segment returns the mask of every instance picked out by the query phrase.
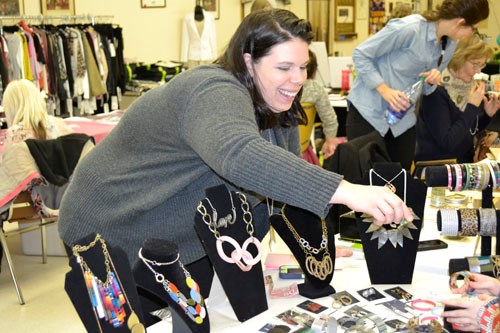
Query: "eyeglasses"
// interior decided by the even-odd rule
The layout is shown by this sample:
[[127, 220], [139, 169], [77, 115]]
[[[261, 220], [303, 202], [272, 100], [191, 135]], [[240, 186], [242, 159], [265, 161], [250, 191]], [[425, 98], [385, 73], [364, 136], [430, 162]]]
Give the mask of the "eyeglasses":
[[480, 64], [468, 60], [468, 62], [472, 65], [474, 69], [476, 69], [480, 70], [485, 68], [486, 67], [486, 63]]

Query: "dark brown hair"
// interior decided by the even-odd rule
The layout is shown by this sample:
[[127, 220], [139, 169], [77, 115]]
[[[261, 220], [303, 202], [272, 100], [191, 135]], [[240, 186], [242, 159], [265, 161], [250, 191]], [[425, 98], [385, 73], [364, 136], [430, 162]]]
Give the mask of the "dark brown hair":
[[459, 18], [463, 18], [466, 25], [472, 26], [488, 18], [489, 14], [489, 9], [488, 0], [444, 0], [441, 5], [437, 6], [437, 8], [428, 12], [423, 15], [428, 21], [436, 21], [440, 19], [449, 20]]
[[290, 11], [282, 9], [268, 9], [254, 12], [245, 17], [237, 29], [223, 55], [214, 62], [229, 71], [247, 88], [253, 101], [257, 122], [260, 129], [270, 128], [278, 124], [286, 127], [305, 123], [306, 116], [300, 104], [300, 92], [295, 98], [290, 110], [286, 112], [275, 113], [268, 106], [254, 82], [247, 68], [244, 58], [245, 53], [250, 54], [253, 62], [257, 62], [262, 58], [269, 54], [272, 48], [276, 45], [298, 38], [310, 44], [313, 37], [311, 25], [309, 21], [299, 18]]

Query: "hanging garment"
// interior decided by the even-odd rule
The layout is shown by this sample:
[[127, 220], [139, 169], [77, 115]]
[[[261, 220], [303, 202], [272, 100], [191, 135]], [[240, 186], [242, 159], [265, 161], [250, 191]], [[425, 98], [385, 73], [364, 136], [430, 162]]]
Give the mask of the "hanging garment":
[[217, 54], [215, 20], [212, 14], [204, 11], [204, 15], [203, 28], [200, 34], [193, 14], [189, 14], [184, 17], [183, 22], [181, 48], [181, 62], [187, 62], [188, 60], [201, 61], [211, 61], [217, 58]]

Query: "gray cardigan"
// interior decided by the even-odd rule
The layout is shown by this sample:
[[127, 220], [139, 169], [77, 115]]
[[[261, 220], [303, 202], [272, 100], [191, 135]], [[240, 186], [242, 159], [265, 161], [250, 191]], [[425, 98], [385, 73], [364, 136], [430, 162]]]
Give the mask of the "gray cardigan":
[[68, 245], [93, 232], [99, 232], [110, 245], [122, 247], [127, 253], [131, 265], [137, 258], [138, 249], [146, 238], [168, 239], [178, 244], [182, 260], [186, 265], [202, 257], [205, 253], [193, 227], [197, 203], [205, 197], [204, 189], [224, 183], [232, 188], [236, 187], [244, 191], [254, 207], [254, 222], [257, 234], [262, 236], [268, 229], [266, 204], [261, 204], [264, 197], [303, 208], [324, 217], [330, 208], [329, 201], [343, 177], [306, 162], [298, 157], [300, 149], [297, 128], [273, 128], [276, 146], [265, 140], [261, 135], [257, 126], [252, 102], [248, 92], [231, 74], [214, 65], [189, 70], [177, 76], [167, 84], [150, 91], [133, 103], [115, 128], [78, 165], [60, 206], [59, 231], [62, 238]]

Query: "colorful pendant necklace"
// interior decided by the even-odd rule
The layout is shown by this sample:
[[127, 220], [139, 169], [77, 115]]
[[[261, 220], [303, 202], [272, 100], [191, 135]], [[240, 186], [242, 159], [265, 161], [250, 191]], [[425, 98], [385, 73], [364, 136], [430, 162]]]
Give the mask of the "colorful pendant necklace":
[[[76, 245], [72, 247], [72, 252], [81, 268], [89, 296], [100, 332], [103, 332], [99, 318], [103, 319], [115, 328], [122, 326], [125, 321], [126, 315], [124, 305], [127, 303], [130, 311], [127, 321], [128, 328], [134, 333], [142, 333], [146, 332], [143, 324], [139, 322], [139, 318], [133, 310], [120, 280], [104, 239], [101, 238], [100, 234], [97, 234], [94, 240], [88, 246]], [[106, 280], [102, 281], [94, 274], [80, 253], [87, 251], [95, 246], [98, 241], [101, 244], [106, 272]]]
[[[319, 249], [311, 246], [307, 240], [300, 236], [285, 214], [285, 209], [286, 205], [283, 205], [280, 214], [289, 229], [297, 242], [305, 253], [306, 260], [305, 262], [306, 270], [312, 275], [321, 280], [325, 280], [329, 274], [333, 273], [333, 263], [328, 248], [328, 233], [325, 220], [321, 218], [322, 230], [322, 239]], [[317, 260], [314, 255], [321, 253], [319, 252], [324, 252], [321, 262]]]
[[[173, 261], [164, 263], [160, 263], [146, 258], [142, 255], [142, 248], [138, 252], [139, 257], [148, 268], [155, 276], [156, 281], [161, 284], [172, 300], [177, 303], [191, 320], [197, 324], [202, 324], [204, 319], [206, 316], [206, 310], [204, 306], [204, 300], [200, 292], [199, 286], [186, 269], [179, 259], [179, 253]], [[186, 284], [190, 289], [190, 298], [187, 298], [177, 287], [174, 283], [170, 281], [162, 274], [154, 270], [152, 266], [158, 266], [171, 265], [178, 262], [180, 267], [182, 268], [186, 279]]]

